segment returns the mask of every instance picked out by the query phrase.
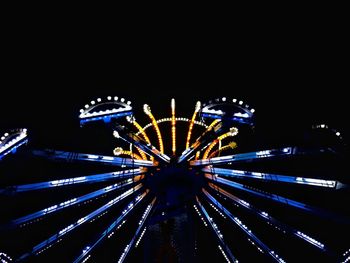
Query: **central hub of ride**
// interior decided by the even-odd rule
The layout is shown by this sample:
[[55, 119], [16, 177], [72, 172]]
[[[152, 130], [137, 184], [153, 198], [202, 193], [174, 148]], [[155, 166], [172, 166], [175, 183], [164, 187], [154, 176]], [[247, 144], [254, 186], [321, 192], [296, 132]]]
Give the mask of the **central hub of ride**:
[[192, 200], [201, 187], [202, 183], [201, 177], [192, 169], [186, 165], [178, 164], [175, 159], [173, 159], [168, 165], [160, 167], [154, 168], [154, 171], [150, 171], [151, 176], [148, 177], [147, 181], [147, 185], [153, 193], [154, 192], [158, 197], [161, 205], [167, 210], [175, 210]]

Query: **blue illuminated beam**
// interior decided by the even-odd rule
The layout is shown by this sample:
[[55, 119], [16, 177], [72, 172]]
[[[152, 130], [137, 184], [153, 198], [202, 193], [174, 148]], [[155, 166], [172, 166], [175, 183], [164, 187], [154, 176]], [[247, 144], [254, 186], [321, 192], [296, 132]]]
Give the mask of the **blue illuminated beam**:
[[195, 154], [198, 151], [202, 150], [222, 133], [225, 127], [222, 123], [223, 122], [220, 122], [216, 124], [215, 123], [214, 127], [209, 128], [198, 138], [196, 140], [190, 147], [183, 151], [181, 155], [178, 159], [178, 163], [182, 163], [182, 162], [190, 160]]
[[[199, 199], [196, 195], [196, 205], [194, 205], [194, 207], [196, 211], [200, 216], [203, 221], [205, 222], [205, 226], [210, 225], [212, 231], [215, 235], [219, 243], [218, 247], [220, 251], [228, 263], [232, 262], [236, 263], [237, 262], [238, 263], [238, 261], [231, 251], [229, 247], [226, 244], [224, 240], [223, 236], [218, 227], [211, 217], [210, 217], [208, 213], [202, 204], [199, 200]], [[204, 218], [200, 215], [204, 214]], [[199, 207], [200, 211], [198, 210], [197, 206]]]
[[101, 182], [116, 179], [120, 179], [129, 178], [144, 173], [148, 170], [145, 168], [138, 168], [136, 169], [125, 170], [107, 173], [99, 174], [84, 176], [55, 180], [44, 182], [29, 184], [22, 185], [10, 186], [3, 189], [0, 189], [0, 193], [6, 193], [4, 194], [12, 193], [10, 194], [16, 193], [30, 191], [45, 189], [50, 188], [54, 188], [71, 185], [81, 184], [86, 183], [90, 183]]
[[161, 162], [166, 163], [170, 163], [170, 157], [166, 156], [168, 155], [162, 153], [158, 150], [152, 145], [146, 142], [145, 140], [135, 133], [123, 126], [116, 126], [114, 131], [113, 134], [116, 138], [119, 138], [139, 148], [143, 151], [148, 155], [155, 158], [156, 159]]
[[69, 225], [64, 228], [49, 238], [40, 243], [34, 247], [33, 247], [31, 251], [22, 255], [22, 256], [18, 258], [18, 261], [23, 260], [33, 255], [38, 255], [40, 254], [49, 248], [55, 243], [59, 240], [63, 238], [64, 236], [83, 224], [97, 217], [112, 207], [117, 204], [122, 200], [139, 190], [142, 186], [142, 184], [138, 184], [138, 185], [131, 189], [118, 196], [99, 208], [95, 210], [86, 216], [83, 217]]
[[195, 166], [204, 166], [214, 164], [224, 164], [232, 162], [248, 161], [257, 159], [270, 158], [286, 156], [292, 155], [296, 154], [296, 148], [294, 147], [284, 147], [286, 148], [259, 151], [255, 152], [243, 153], [232, 155], [227, 156], [215, 157], [207, 159], [193, 160], [190, 163], [190, 165]]
[[207, 198], [214, 204], [235, 224], [245, 233], [245, 235], [252, 239], [255, 245], [260, 250], [258, 251], [263, 251], [264, 253], [270, 257], [270, 259], [276, 262], [285, 263], [285, 261], [272, 250], [264, 243], [254, 234], [248, 228], [239, 218], [235, 216], [229, 211], [211, 195], [203, 188], [202, 191]]
[[[149, 190], [147, 190], [140, 195], [139, 195], [131, 202], [124, 208], [122, 214], [100, 234], [98, 238], [90, 245], [85, 247], [83, 251], [74, 261], [74, 263], [83, 262], [84, 262], [91, 257], [91, 254], [94, 249], [107, 237], [109, 238], [114, 232], [117, 228], [123, 224], [123, 222], [131, 212], [137, 204], [141, 202], [149, 192]], [[153, 207], [153, 202], [152, 205]]]
[[154, 198], [151, 203], [147, 206], [140, 220], [138, 225], [139, 225], [134, 235], [131, 240], [125, 248], [118, 261], [118, 263], [120, 263], [124, 262], [129, 253], [134, 246], [137, 246], [139, 241], [140, 241], [139, 236], [140, 238], [142, 233], [142, 229], [143, 229], [148, 217], [149, 216], [156, 201], [156, 198]]
[[307, 185], [314, 186], [329, 188], [340, 189], [346, 186], [335, 180], [328, 180], [313, 178], [298, 177], [282, 175], [266, 173], [254, 172], [248, 171], [236, 170], [221, 168], [215, 168], [211, 166], [202, 168], [202, 171], [207, 173], [216, 174], [232, 178], [251, 179], [255, 179], [264, 181], [268, 181], [288, 183]]
[[287, 198], [274, 194], [266, 192], [256, 189], [255, 191], [253, 187], [249, 187], [245, 185], [225, 179], [216, 175], [205, 174], [206, 178], [216, 183], [220, 183], [230, 187], [244, 191], [253, 195], [265, 198], [265, 199], [279, 203], [296, 208], [304, 211], [321, 217], [330, 219], [337, 220], [344, 223], [349, 223], [350, 221], [349, 219], [332, 213], [319, 208], [314, 207], [310, 205]]
[[64, 151], [46, 150], [33, 150], [32, 153], [34, 155], [44, 157], [53, 160], [62, 160], [70, 162], [74, 161], [89, 162], [93, 162], [112, 165], [117, 166], [140, 167], [147, 167], [156, 166], [157, 164], [151, 161], [143, 160], [139, 160], [128, 158], [117, 157], [100, 155], [92, 154], [80, 153], [68, 152]]
[[69, 207], [82, 203], [86, 201], [91, 200], [105, 194], [122, 188], [126, 186], [132, 185], [133, 183], [137, 182], [142, 179], [143, 179], [143, 175], [139, 175], [134, 177], [100, 189], [82, 196], [74, 198], [61, 202], [58, 204], [50, 206], [46, 208], [30, 214], [16, 219], [11, 222], [12, 227], [20, 225], [22, 226], [28, 223], [33, 220], [37, 219], [62, 210]]
[[304, 233], [285, 224], [276, 219], [266, 212], [255, 207], [248, 202], [226, 191], [218, 186], [214, 185], [213, 183], [209, 183], [209, 186], [213, 189], [219, 193], [217, 194], [223, 195], [228, 198], [236, 205], [248, 211], [256, 216], [274, 227], [283, 233], [286, 233], [295, 237], [312, 245], [316, 248], [323, 252], [331, 253], [322, 242], [319, 241], [309, 235]]

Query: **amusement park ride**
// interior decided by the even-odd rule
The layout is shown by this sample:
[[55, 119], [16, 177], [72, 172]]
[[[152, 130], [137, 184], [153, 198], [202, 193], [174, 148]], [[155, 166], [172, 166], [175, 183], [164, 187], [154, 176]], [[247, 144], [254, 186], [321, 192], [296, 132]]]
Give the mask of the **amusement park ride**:
[[[304, 259], [320, 262], [350, 262], [350, 245], [346, 240], [350, 233], [349, 205], [341, 204], [349, 194], [349, 181], [338, 174], [322, 173], [322, 165], [326, 165], [328, 158], [334, 164], [341, 154], [342, 135], [325, 124], [314, 125], [311, 132], [332, 137], [338, 145], [308, 145], [286, 146], [242, 152], [246, 137], [240, 139], [240, 134], [251, 133], [255, 125], [255, 109], [240, 100], [225, 97], [202, 103], [198, 101], [190, 118], [177, 116], [175, 98], [170, 101], [169, 117], [157, 119], [148, 104], [143, 105], [143, 110], [150, 122], [144, 126], [139, 122], [130, 101], [112, 95], [90, 101], [80, 110], [79, 117], [81, 129], [107, 127], [118, 145], [110, 148], [110, 155], [95, 153], [82, 153], [48, 149], [38, 149], [31, 145], [31, 131], [24, 128], [8, 131], [0, 139], [0, 202], [2, 208], [0, 226], [0, 262], [188, 262], [219, 261], [226, 262], [299, 262]], [[29, 159], [41, 167], [43, 162], [50, 168], [55, 165], [60, 166], [51, 178], [44, 179], [26, 174]], [[311, 169], [299, 173], [295, 165], [306, 166], [307, 161], [311, 163]], [[12, 169], [19, 170], [22, 175], [11, 181]], [[66, 167], [73, 167], [68, 176], [61, 174]], [[179, 228], [177, 233], [172, 232], [174, 227]], [[181, 229], [185, 221], [188, 226]]]

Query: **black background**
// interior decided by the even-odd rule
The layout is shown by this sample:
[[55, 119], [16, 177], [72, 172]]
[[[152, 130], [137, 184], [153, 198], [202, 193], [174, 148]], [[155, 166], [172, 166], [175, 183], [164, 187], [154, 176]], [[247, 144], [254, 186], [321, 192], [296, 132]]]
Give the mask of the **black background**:
[[68, 135], [69, 128], [78, 126], [77, 114], [80, 108], [87, 102], [98, 97], [110, 95], [125, 96], [141, 108], [144, 103], [149, 103], [153, 109], [162, 111], [158, 116], [166, 116], [171, 97], [177, 98], [177, 109], [191, 116], [196, 100], [204, 101], [221, 96], [241, 99], [256, 108], [259, 127], [272, 136], [279, 136], [278, 130], [284, 133], [291, 132], [296, 128], [305, 129], [316, 123], [326, 123], [340, 131], [346, 139], [348, 133], [347, 124], [347, 114], [348, 97], [346, 93], [349, 86], [347, 67], [348, 56], [347, 41], [340, 21], [319, 22], [310, 20], [304, 22], [275, 23], [249, 25], [248, 29], [233, 27], [187, 27], [183, 25], [160, 28], [140, 26], [135, 31], [122, 27], [112, 31], [70, 27], [65, 26], [60, 30], [58, 25], [45, 25], [44, 21], [36, 23], [23, 23], [5, 29], [2, 53], [2, 70], [0, 98], [0, 128], [23, 127], [62, 131], [62, 136]]

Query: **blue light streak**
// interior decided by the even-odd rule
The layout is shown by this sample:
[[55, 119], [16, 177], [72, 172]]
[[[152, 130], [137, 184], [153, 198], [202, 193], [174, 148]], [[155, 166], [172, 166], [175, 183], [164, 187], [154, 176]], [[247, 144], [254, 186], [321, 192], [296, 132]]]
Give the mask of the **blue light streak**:
[[324, 252], [329, 253], [324, 244], [311, 237], [307, 234], [301, 235], [302, 232], [287, 225], [274, 218], [270, 214], [255, 207], [249, 203], [242, 199], [237, 197], [221, 188], [209, 182], [209, 186], [220, 194], [221, 194], [227, 197], [237, 205], [245, 209], [261, 219], [266, 222], [272, 225], [276, 229], [284, 233], [287, 233], [305, 241], [319, 249]]
[[266, 181], [282, 182], [287, 183], [301, 184], [321, 187], [332, 188], [337, 188], [338, 181], [332, 180], [326, 180], [313, 178], [309, 178], [289, 176], [275, 174], [255, 172], [238, 170], [234, 170], [222, 168], [215, 168], [211, 166], [209, 167], [202, 168], [202, 171], [208, 173], [221, 175], [234, 178], [251, 179], [256, 179]]
[[136, 168], [138, 169], [133, 169], [114, 172], [77, 177], [57, 180], [50, 181], [30, 184], [12, 186], [2, 189], [0, 189], [0, 193], [9, 193], [7, 192], [16, 193], [30, 191], [49, 188], [55, 188], [69, 185], [73, 185], [86, 183], [101, 182], [110, 180], [118, 178], [122, 179], [132, 177], [136, 175], [142, 174], [146, 172], [146, 168]]
[[97, 209], [73, 223], [67, 226], [54, 235], [35, 246], [29, 253], [26, 253], [19, 258], [18, 261], [23, 260], [27, 258], [32, 255], [36, 255], [40, 254], [42, 250], [44, 250], [49, 247], [50, 247], [64, 236], [73, 230], [85, 223], [95, 218], [99, 215], [106, 211], [119, 202], [137, 191], [142, 187], [142, 184], [138, 184], [138, 185], [131, 189], [130, 189], [122, 194], [111, 200], [109, 202]]
[[226, 185], [252, 194], [269, 200], [289, 206], [294, 207], [313, 214], [323, 217], [336, 219], [337, 217], [341, 221], [349, 222], [348, 218], [340, 218], [331, 213], [309, 205], [287, 198], [274, 194], [255, 190], [251, 187], [246, 186], [220, 177], [215, 175], [205, 174], [205, 177], [215, 182], [221, 183]]
[[79, 161], [95, 162], [104, 164], [108, 164], [117, 166], [140, 167], [156, 166], [157, 164], [151, 161], [143, 160], [134, 160], [136, 159], [118, 157], [110, 156], [99, 155], [93, 154], [79, 153], [60, 151], [56, 151], [50, 150], [46, 151], [40, 150], [35, 150], [31, 152], [35, 155], [55, 160]]
[[190, 165], [195, 166], [201, 166], [215, 164], [222, 164], [232, 162], [246, 161], [265, 158], [271, 158], [275, 157], [286, 156], [295, 154], [295, 152], [292, 147], [284, 147], [286, 148], [259, 151], [255, 152], [243, 153], [232, 155], [219, 157], [215, 157], [208, 159], [194, 160], [190, 162]]
[[210, 225], [213, 232], [216, 236], [220, 244], [219, 248], [223, 255], [227, 261], [228, 262], [238, 262], [238, 261], [234, 255], [232, 253], [230, 249], [226, 244], [224, 240], [223, 236], [220, 231], [218, 227], [215, 223], [199, 200], [199, 199], [196, 195], [196, 201], [198, 206], [201, 210], [201, 211], [204, 216], [206, 222]]
[[142, 176], [136, 176], [135, 178], [122, 181], [117, 183], [100, 189], [82, 196], [67, 200], [60, 203], [30, 214], [16, 219], [11, 222], [12, 226], [20, 225], [41, 217], [57, 212], [61, 210], [84, 202], [98, 197], [105, 194], [122, 188], [123, 187], [130, 185], [142, 179]]
[[139, 225], [134, 235], [131, 240], [126, 247], [123, 252], [118, 261], [118, 263], [123, 263], [131, 249], [135, 246], [138, 238], [142, 232], [142, 230], [147, 219], [156, 201], [156, 198], [154, 198], [150, 204], [149, 204], [144, 212], [140, 221], [139, 220]]
[[272, 250], [257, 237], [253, 234], [251, 230], [249, 230], [247, 226], [237, 217], [232, 215], [230, 211], [229, 211], [224, 207], [211, 195], [203, 188], [202, 191], [207, 198], [222, 210], [225, 215], [234, 223], [248, 236], [268, 255], [276, 262], [285, 263], [285, 261]]
[[108, 226], [92, 244], [87, 247], [89, 248], [84, 249], [83, 253], [77, 257], [74, 261], [74, 263], [83, 262], [86, 258], [91, 256], [91, 254], [92, 250], [98, 246], [106, 237], [120, 225], [123, 224], [123, 220], [127, 217], [137, 204], [140, 203], [149, 192], [149, 190], [147, 190], [138, 196], [124, 208], [122, 213], [113, 223]]

